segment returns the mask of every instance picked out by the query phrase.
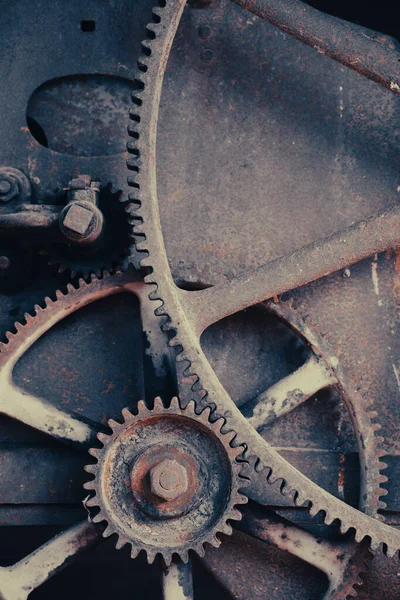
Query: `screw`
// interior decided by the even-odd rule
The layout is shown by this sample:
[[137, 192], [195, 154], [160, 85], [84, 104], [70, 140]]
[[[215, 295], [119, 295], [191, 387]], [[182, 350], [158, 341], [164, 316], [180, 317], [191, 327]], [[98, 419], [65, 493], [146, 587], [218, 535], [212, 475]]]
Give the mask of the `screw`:
[[152, 493], [162, 499], [169, 501], [174, 500], [187, 491], [188, 484], [187, 477], [187, 472], [185, 467], [175, 460], [165, 459], [153, 467], [150, 471], [150, 484]]

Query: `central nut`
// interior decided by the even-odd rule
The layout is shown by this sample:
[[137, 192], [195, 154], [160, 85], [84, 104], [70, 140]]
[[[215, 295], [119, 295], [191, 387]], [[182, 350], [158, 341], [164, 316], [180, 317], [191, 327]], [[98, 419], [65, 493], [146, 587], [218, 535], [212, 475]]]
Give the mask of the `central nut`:
[[165, 459], [153, 467], [150, 471], [150, 478], [151, 492], [158, 497], [167, 501], [174, 500], [187, 491], [188, 486], [187, 473], [186, 468], [181, 465], [178, 461], [174, 460]]

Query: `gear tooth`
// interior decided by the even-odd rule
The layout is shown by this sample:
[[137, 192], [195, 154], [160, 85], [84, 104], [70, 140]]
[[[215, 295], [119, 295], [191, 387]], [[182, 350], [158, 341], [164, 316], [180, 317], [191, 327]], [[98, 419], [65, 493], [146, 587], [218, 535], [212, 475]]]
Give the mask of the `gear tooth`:
[[83, 485], [83, 487], [85, 490], [92, 491], [96, 489], [96, 486], [94, 480], [86, 482]]
[[105, 538], [109, 537], [115, 533], [115, 532], [109, 523], [103, 532], [103, 537]]
[[123, 548], [128, 542], [128, 541], [126, 538], [119, 536], [117, 541], [116, 542], [116, 549], [119, 550]]
[[[226, 422], [224, 418], [223, 417], [219, 417], [213, 424], [212, 426], [214, 430], [221, 433], [221, 431]], [[225, 435], [229, 435], [227, 434], [222, 434]], [[227, 437], [226, 439], [228, 439]]]
[[194, 400], [189, 400], [189, 401], [186, 406], [185, 411], [187, 415], [194, 418], [197, 416], [195, 410], [196, 405]]
[[171, 409], [176, 411], [180, 411], [181, 409], [178, 398], [175, 396], [171, 399], [170, 408]]
[[101, 432], [99, 432], [98, 434], [97, 432], [97, 437], [100, 442], [104, 444], [106, 444], [110, 437], [110, 436]]
[[[237, 436], [236, 432], [234, 431], [230, 431], [225, 434], [226, 440], [230, 445], [234, 441]], [[239, 448], [239, 452], [240, 454], [240, 450]]]
[[96, 448], [90, 448], [88, 451], [89, 454], [94, 457], [98, 459], [101, 453], [100, 449]]
[[96, 472], [97, 470], [97, 465], [91, 464], [84, 466], [84, 469], [87, 473], [92, 474]]
[[125, 422], [129, 422], [133, 417], [133, 415], [128, 408], [123, 408], [122, 410], [122, 414], [125, 421]]
[[232, 508], [229, 515], [229, 519], [231, 520], [240, 521], [242, 518], [242, 514], [238, 509], [234, 508]]
[[[243, 455], [244, 450], [243, 445], [239, 445], [237, 446], [232, 448], [232, 456], [235, 458], [237, 458]], [[232, 441], [236, 439], [236, 433]]]
[[113, 419], [109, 419], [108, 422], [109, 427], [113, 430], [113, 433], [121, 428], [121, 426], [118, 422]]
[[10, 342], [15, 336], [15, 334], [12, 334], [14, 333], [8, 331], [8, 332], [5, 333], [5, 335], [6, 339]]
[[218, 548], [221, 544], [221, 540], [219, 539], [218, 538], [216, 534], [214, 535], [212, 535], [208, 538], [207, 543], [216, 548]]
[[[215, 429], [215, 423], [210, 424], [212, 423], [210, 421], [211, 411], [212, 413], [211, 408], [210, 406], [206, 406], [202, 411], [200, 415], [200, 419], [204, 422], [211, 425], [212, 428]], [[192, 401], [193, 403], [193, 413], [196, 405], [194, 401]]]
[[312, 503], [309, 509], [310, 516], [314, 518], [318, 513], [320, 511], [319, 507], [313, 504]]
[[[247, 504], [248, 502], [248, 497], [243, 494], [239, 493], [237, 496], [235, 504]], [[250, 482], [248, 479], [246, 482], [246, 486], [250, 484]]]
[[170, 566], [172, 561], [172, 552], [164, 551], [163, 550], [162, 556], [163, 554], [163, 559], [166, 565], [166, 566]]
[[138, 413], [140, 414], [140, 413], [144, 412], [148, 412], [145, 402], [143, 400], [139, 400], [137, 404]]
[[151, 549], [147, 549], [146, 552], [147, 556], [147, 560], [149, 564], [152, 564], [154, 562], [157, 552], [157, 550]]
[[140, 549], [132, 544], [131, 545], [131, 558], [134, 559], [137, 557], [140, 551]]
[[22, 330], [24, 326], [19, 322], [15, 322], [14, 325], [14, 326], [18, 333], [19, 332]]
[[232, 535], [233, 531], [233, 530], [232, 526], [228, 523], [227, 522], [223, 524], [221, 528], [221, 532], [225, 534], [226, 535]]
[[187, 550], [185, 549], [184, 549], [179, 552], [179, 556], [183, 563], [187, 564], [189, 560], [189, 554]]
[[196, 551], [198, 555], [202, 558], [205, 556], [205, 550], [204, 543], [200, 543], [196, 548]]
[[57, 300], [63, 299], [64, 295], [61, 290], [56, 290], [56, 296]]
[[92, 497], [87, 499], [85, 503], [86, 505], [87, 506], [91, 508], [98, 507], [98, 501], [96, 495]]
[[154, 410], [157, 411], [161, 411], [164, 409], [164, 405], [162, 401], [161, 397], [158, 396], [154, 398]]
[[[105, 521], [105, 519], [101, 513], [100, 513], [92, 517], [92, 522], [97, 523], [95, 524]], [[89, 505], [89, 501], [88, 500], [87, 505]], [[95, 504], [94, 506], [96, 506]]]
[[[370, 545], [372, 550], [375, 552], [378, 551], [381, 545], [381, 542], [372, 540]], [[358, 541], [357, 539], [356, 541]]]
[[68, 293], [71, 293], [75, 291], [75, 290], [74, 286], [70, 283], [67, 284], [67, 289]]

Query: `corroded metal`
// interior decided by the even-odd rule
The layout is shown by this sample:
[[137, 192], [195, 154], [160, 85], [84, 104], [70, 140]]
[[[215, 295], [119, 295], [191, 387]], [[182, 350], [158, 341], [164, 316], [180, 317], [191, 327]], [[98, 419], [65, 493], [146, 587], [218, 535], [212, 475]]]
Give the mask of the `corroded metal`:
[[[233, 531], [227, 520], [240, 520], [242, 514], [234, 507], [247, 502], [247, 498], [239, 492], [239, 488], [246, 486], [247, 481], [240, 476], [240, 465], [236, 460], [242, 449], [231, 447], [232, 434], [222, 433], [223, 419], [209, 422], [210, 409], [206, 409], [198, 416], [194, 410], [194, 403], [189, 403], [185, 409], [181, 408], [177, 398], [173, 398], [169, 407], [165, 407], [160, 398], [155, 398], [154, 409], [148, 409], [142, 401], [138, 403], [138, 414], [134, 415], [127, 409], [123, 410], [124, 423], [110, 420], [111, 435], [98, 434], [104, 448], [91, 448], [89, 452], [97, 462], [86, 466], [86, 471], [95, 477], [83, 486], [95, 494], [86, 502], [87, 506], [101, 509], [93, 518], [95, 523], [107, 522], [104, 537], [118, 534], [117, 549], [130, 543], [132, 559], [136, 557], [141, 550], [145, 550], [149, 562], [153, 562], [156, 555], [161, 554], [166, 564], [170, 564], [174, 554], [179, 556], [184, 562], [188, 562], [188, 553], [191, 549], [204, 556], [205, 543], [218, 548], [221, 542], [216, 535], [222, 533], [229, 534]], [[180, 484], [180, 494], [160, 494], [163, 482], [160, 476], [167, 468], [172, 469], [177, 465], [185, 471], [186, 485]], [[155, 476], [158, 484], [155, 490]]]
[[373, 32], [351, 24], [345, 21], [319, 11], [301, 0], [275, 0], [271, 3], [266, 0], [232, 0], [241, 6], [305, 43], [319, 52], [336, 60], [345, 66], [384, 86], [396, 94], [400, 94], [400, 52], [377, 39]]
[[[219, 432], [233, 442], [224, 450], [237, 456], [246, 446], [247, 456], [252, 456], [250, 496], [259, 501], [268, 498], [271, 484], [282, 478], [282, 490], [292, 489], [296, 504], [311, 501], [311, 515], [323, 510], [327, 524], [336, 518], [342, 522], [342, 532], [354, 527], [357, 542], [369, 535], [376, 545], [382, 541], [392, 554], [400, 545], [399, 534], [376, 521], [377, 510], [383, 506], [381, 485], [385, 479], [380, 473], [380, 438], [375, 437], [374, 415], [348, 379], [336, 357], [322, 341], [315, 338], [306, 324], [297, 320], [292, 311], [278, 302], [267, 307], [286, 322], [306, 341], [311, 351], [309, 360], [300, 369], [257, 397], [247, 422], [217, 380], [200, 347], [200, 334], [207, 326], [228, 315], [355, 262], [366, 256], [399, 243], [398, 209], [359, 223], [351, 228], [224, 284], [198, 292], [185, 292], [175, 287], [170, 275], [159, 223], [156, 194], [155, 147], [159, 97], [168, 54], [183, 6], [181, 1], [172, 1], [155, 9], [154, 22], [149, 26], [150, 38], [144, 45], [139, 67], [143, 74], [137, 86], [141, 89], [135, 97], [130, 133], [135, 140], [129, 148], [135, 157], [127, 163], [133, 174], [129, 181], [134, 190], [131, 200], [141, 207], [134, 216], [138, 251], [150, 254], [142, 260], [142, 266], [151, 271], [146, 280], [151, 289], [149, 303], [146, 289], [138, 275], [131, 272], [86, 283], [81, 281], [78, 290], [70, 287], [67, 295], [59, 293], [57, 302], [48, 299], [46, 310], [38, 307], [34, 316], [26, 316], [26, 325], [17, 325], [17, 336], [11, 335], [0, 356], [4, 393], [2, 411], [60, 440], [80, 448], [93, 444], [99, 426], [87, 422], [79, 416], [55, 409], [42, 399], [25, 393], [15, 387], [12, 378], [14, 365], [37, 339], [63, 318], [94, 301], [114, 294], [126, 292], [139, 296], [150, 332], [154, 324], [154, 308], [165, 330], [169, 331], [177, 354], [177, 366], [182, 406], [175, 407], [184, 414], [191, 410], [191, 400], [195, 399], [198, 411], [207, 418], [212, 409], [212, 419], [221, 417]], [[360, 508], [365, 515], [339, 501], [311, 482], [285, 462], [255, 431], [293, 409], [318, 390], [327, 387], [334, 387], [342, 394], [357, 435], [362, 468]], [[326, 573], [330, 579], [329, 598], [345, 598], [358, 580], [368, 546], [366, 539], [361, 543], [323, 543], [276, 516], [254, 511], [247, 514], [244, 524], [246, 531], [259, 540], [269, 542], [308, 561]], [[178, 497], [168, 498], [158, 495], [167, 507], [161, 509], [153, 497], [162, 473], [153, 471], [162, 463], [161, 454], [151, 449], [124, 479], [124, 486], [139, 504], [147, 494], [144, 514], [154, 518], [154, 510], [164, 510], [163, 517], [178, 519], [189, 506], [172, 506], [177, 499], [183, 504], [184, 493], [191, 490], [190, 474], [192, 470], [188, 451], [177, 457], [175, 447], [169, 461], [180, 465], [189, 476]], [[37, 552], [38, 561], [25, 559], [29, 576], [24, 583], [26, 590], [22, 591], [4, 570], [0, 572], [0, 593], [8, 600], [21, 600], [66, 561], [52, 552], [52, 572], [37, 577], [33, 574], [48, 560], [48, 554]], [[163, 571], [163, 594], [166, 599], [192, 598], [191, 568], [178, 563]], [[124, 434], [125, 424], [111, 422], [113, 434], [100, 437], [106, 443]], [[161, 548], [159, 541], [148, 553], [150, 560], [159, 551], [169, 563], [173, 550]], [[116, 520], [123, 504], [120, 494], [107, 520], [109, 524]], [[118, 470], [110, 467], [109, 473], [112, 478]], [[156, 348], [149, 347], [156, 361]], [[193, 421], [201, 418], [192, 410]], [[73, 554], [79, 545], [73, 542]], [[157, 481], [152, 484], [152, 472]], [[181, 555], [186, 559], [186, 548]]]
[[[327, 524], [339, 520], [343, 534], [353, 527], [358, 543], [367, 537], [372, 539], [373, 549], [383, 544], [390, 556], [400, 549], [400, 533], [334, 498], [305, 477], [284, 460], [260, 437], [243, 417], [217, 379], [200, 347], [199, 334], [202, 329], [187, 307], [190, 302], [190, 293], [177, 289], [172, 280], [164, 247], [159, 217], [156, 187], [156, 131], [162, 80], [168, 55], [183, 6], [181, 1], [156, 9], [154, 21], [150, 28], [152, 37], [143, 45], [144, 52], [139, 64], [142, 74], [139, 82], [141, 90], [136, 96], [130, 132], [135, 139], [128, 147], [134, 157], [128, 161], [128, 166], [133, 172], [130, 182], [134, 189], [130, 199], [139, 205], [135, 230], [138, 235], [137, 248], [144, 256], [140, 264], [152, 271], [145, 279], [151, 291], [149, 296], [154, 302], [156, 312], [163, 320], [164, 328], [172, 333], [171, 345], [177, 347], [177, 358], [182, 378], [181, 383], [186, 392], [196, 399], [199, 407], [216, 406], [216, 415], [226, 418], [227, 426], [237, 432], [236, 444], [244, 444], [258, 457], [257, 468], [265, 473], [265, 490], [270, 482], [282, 479], [282, 489], [293, 492], [295, 501], [299, 506], [308, 501], [311, 514], [323, 513]], [[386, 217], [373, 218], [329, 239], [317, 243], [291, 256], [287, 262], [283, 261], [277, 270], [282, 286], [277, 293], [305, 283], [381, 249], [387, 245], [396, 246], [400, 243], [395, 211]], [[274, 263], [268, 267], [242, 276], [222, 291], [219, 301], [221, 308], [227, 301], [231, 313], [268, 298], [270, 294], [265, 291], [265, 271], [274, 272]], [[213, 312], [213, 306], [203, 303], [201, 317]], [[234, 290], [234, 302], [227, 293], [228, 289]], [[391, 226], [380, 227], [387, 217]], [[225, 316], [222, 310], [217, 313], [217, 318]], [[250, 289], [252, 283], [256, 286], [255, 292]], [[212, 289], [203, 293], [212, 295]], [[381, 239], [389, 231], [389, 237]], [[288, 281], [283, 285], [288, 272]], [[218, 296], [218, 289], [212, 300]]]
[[84, 550], [88, 548], [101, 538], [101, 531], [89, 522], [82, 522], [70, 528], [54, 538], [14, 565], [0, 568], [0, 597], [4, 600], [26, 600], [31, 592], [41, 585], [48, 579], [64, 568]]

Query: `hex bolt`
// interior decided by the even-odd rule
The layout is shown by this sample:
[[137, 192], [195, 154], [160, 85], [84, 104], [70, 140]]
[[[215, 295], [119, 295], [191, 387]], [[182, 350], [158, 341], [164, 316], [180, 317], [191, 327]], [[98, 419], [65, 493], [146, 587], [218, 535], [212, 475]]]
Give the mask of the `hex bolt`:
[[25, 176], [23, 172], [18, 169], [6, 166], [0, 166], [0, 202], [5, 203], [17, 198], [21, 201], [25, 201], [29, 199], [31, 195], [31, 187], [29, 179]]
[[186, 492], [188, 487], [187, 472], [185, 467], [175, 460], [165, 459], [153, 467], [150, 471], [150, 482], [151, 492], [158, 497], [164, 500], [169, 501], [174, 500]]
[[68, 239], [73, 242], [86, 244], [95, 242], [99, 237], [102, 231], [103, 225], [103, 216], [100, 210], [93, 203], [86, 201], [74, 201], [67, 205], [61, 212], [59, 220], [61, 230]]

